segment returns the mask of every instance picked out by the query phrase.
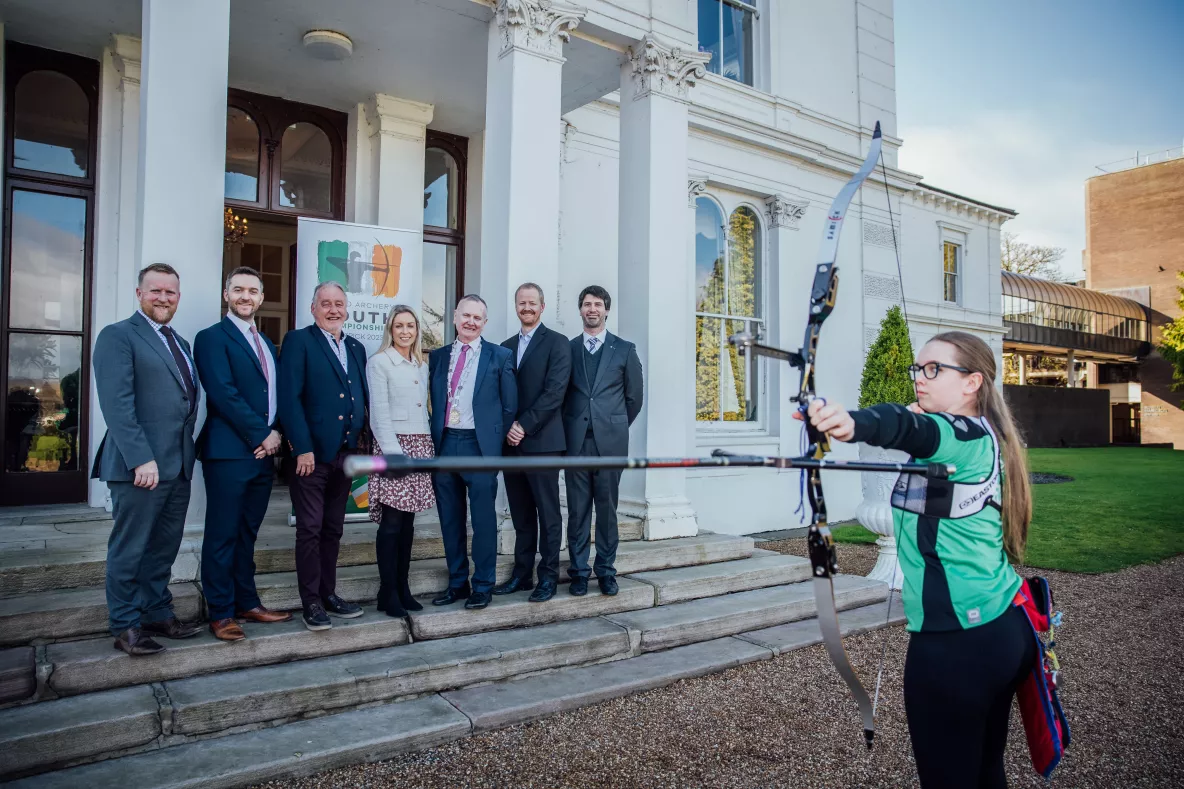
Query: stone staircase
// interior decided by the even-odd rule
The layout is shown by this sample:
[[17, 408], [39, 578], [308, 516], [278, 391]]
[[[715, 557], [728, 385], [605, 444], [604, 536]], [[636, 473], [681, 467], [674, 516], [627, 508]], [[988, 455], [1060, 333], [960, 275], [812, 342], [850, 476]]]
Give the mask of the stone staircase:
[[[170, 648], [155, 657], [132, 659], [111, 647], [102, 584], [104, 553], [83, 541], [6, 550], [4, 513], [0, 515], [0, 646], [0, 726], [0, 779], [22, 787], [123, 787], [132, 775], [145, 787], [235, 787], [394, 755], [761, 659], [820, 641], [807, 561], [757, 549], [751, 538], [710, 534], [653, 542], [640, 541], [640, 523], [624, 522], [617, 560], [620, 594], [602, 597], [593, 583], [586, 598], [570, 597], [565, 586], [546, 604], [529, 603], [524, 593], [498, 598], [484, 611], [428, 606], [404, 620], [386, 617], [369, 606], [359, 620], [335, 620], [331, 631], [309, 632], [297, 621], [276, 625], [245, 624], [246, 641], [221, 643], [207, 632], [186, 641], [163, 641]], [[290, 529], [269, 519], [257, 546], [258, 586], [266, 606], [298, 608]], [[372, 605], [377, 587], [372, 524], [347, 525], [338, 588], [344, 596]], [[834, 585], [845, 632], [883, 627], [887, 586], [855, 576], [840, 576]], [[419, 527], [410, 577], [414, 594], [426, 597], [448, 583], [438, 529]], [[202, 604], [196, 568], [199, 553], [174, 565], [173, 597], [181, 618], [201, 618]], [[498, 578], [508, 578], [513, 557], [499, 556]]]

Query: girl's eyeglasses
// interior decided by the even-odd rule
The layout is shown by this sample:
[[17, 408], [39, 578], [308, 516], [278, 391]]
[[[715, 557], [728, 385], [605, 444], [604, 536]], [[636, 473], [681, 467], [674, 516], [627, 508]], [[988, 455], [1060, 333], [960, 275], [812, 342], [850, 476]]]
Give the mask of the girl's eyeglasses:
[[918, 372], [922, 372], [925, 378], [931, 380], [936, 378], [942, 369], [950, 369], [967, 374], [974, 372], [964, 367], [937, 362], [930, 362], [923, 365], [911, 365], [908, 370], [911, 379], [916, 381]]

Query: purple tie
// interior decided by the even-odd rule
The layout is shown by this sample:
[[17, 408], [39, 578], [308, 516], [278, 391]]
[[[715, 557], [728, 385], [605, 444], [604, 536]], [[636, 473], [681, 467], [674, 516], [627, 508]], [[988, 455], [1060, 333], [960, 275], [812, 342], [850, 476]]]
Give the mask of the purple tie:
[[250, 328], [250, 332], [252, 336], [265, 380], [269, 383], [268, 369], [264, 352], [256, 327], [253, 324]]
[[469, 349], [468, 344], [462, 346], [450, 383], [449, 400], [452, 401], [455, 397], [456, 392], [463, 372]]

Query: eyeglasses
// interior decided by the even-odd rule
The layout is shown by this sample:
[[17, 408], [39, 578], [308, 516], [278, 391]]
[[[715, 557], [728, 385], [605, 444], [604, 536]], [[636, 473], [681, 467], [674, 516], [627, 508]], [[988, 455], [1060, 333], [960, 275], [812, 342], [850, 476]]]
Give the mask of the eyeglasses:
[[942, 369], [951, 369], [966, 374], [974, 372], [964, 367], [937, 362], [930, 362], [923, 365], [911, 365], [908, 370], [911, 379], [916, 381], [918, 372], [923, 372], [925, 378], [931, 380], [936, 379]]

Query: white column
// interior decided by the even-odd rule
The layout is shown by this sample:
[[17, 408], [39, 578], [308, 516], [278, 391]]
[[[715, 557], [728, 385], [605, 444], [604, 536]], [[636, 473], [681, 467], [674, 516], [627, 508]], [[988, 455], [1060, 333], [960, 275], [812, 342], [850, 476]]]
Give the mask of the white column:
[[[648, 33], [629, 50], [621, 78], [618, 292], [612, 308], [618, 315], [621, 336], [635, 343], [644, 368], [646, 404], [631, 431], [630, 454], [654, 456], [685, 456], [694, 453], [694, 377], [693, 266], [688, 259], [686, 239], [694, 232], [687, 209], [688, 95], [711, 55], [669, 47]], [[627, 473], [622, 480], [622, 508], [644, 518], [646, 540], [697, 534], [695, 513], [686, 494], [686, 473], [678, 469]]]
[[557, 128], [561, 115], [562, 46], [587, 11], [579, 6], [546, 0], [500, 0], [489, 33], [480, 269], [480, 283], [467, 286], [467, 291], [479, 290], [489, 305], [490, 320], [485, 335], [498, 343], [517, 327], [511, 303], [514, 289], [525, 280], [540, 284], [548, 301], [555, 299], [558, 276], [558, 247], [561, 143]]
[[433, 117], [435, 106], [376, 93], [365, 106], [370, 133], [372, 212], [371, 223], [384, 227], [415, 230], [422, 228], [426, 130]]
[[[221, 314], [221, 264], [223, 248], [223, 216], [229, 21], [229, 0], [210, 0], [200, 3], [177, 3], [172, 0], [143, 0], [143, 48], [136, 223], [140, 239], [138, 268], [153, 262], [168, 262], [178, 270], [181, 280], [181, 302], [172, 326], [190, 342], [200, 330], [216, 322]], [[196, 472], [187, 522], [199, 523], [204, 519], [205, 493], [200, 469]]]
[[[128, 317], [137, 307], [135, 291], [138, 268], [137, 197], [140, 108], [141, 40], [132, 36], [113, 35], [101, 63], [98, 153], [100, 176], [97, 181], [94, 272], [92, 278], [92, 343], [105, 325]], [[106, 424], [98, 404], [97, 391], [91, 388], [90, 450], [92, 463], [106, 430]], [[89, 482], [89, 503], [93, 506], [109, 506], [108, 486], [95, 478]]]
[[1077, 388], [1075, 365], [1075, 354], [1074, 349], [1068, 349], [1066, 359], [1066, 366], [1067, 388]]
[[1021, 353], [1016, 353], [1018, 371], [1019, 385], [1027, 385], [1027, 363], [1026, 356]]

